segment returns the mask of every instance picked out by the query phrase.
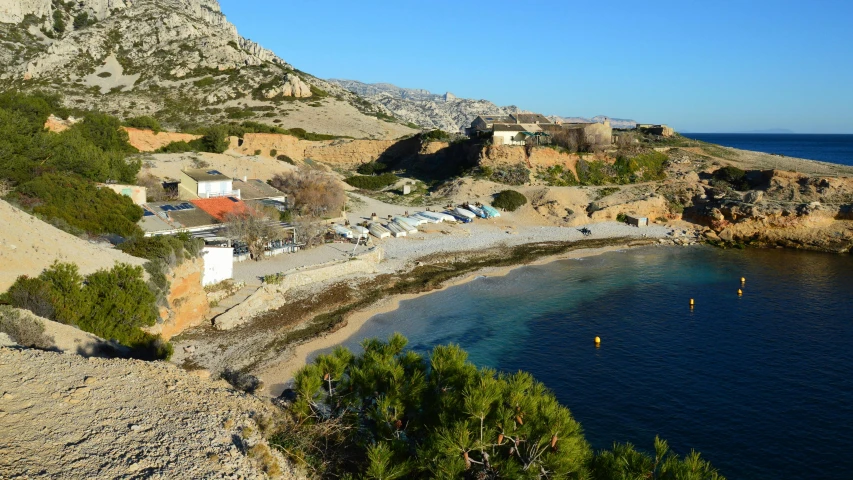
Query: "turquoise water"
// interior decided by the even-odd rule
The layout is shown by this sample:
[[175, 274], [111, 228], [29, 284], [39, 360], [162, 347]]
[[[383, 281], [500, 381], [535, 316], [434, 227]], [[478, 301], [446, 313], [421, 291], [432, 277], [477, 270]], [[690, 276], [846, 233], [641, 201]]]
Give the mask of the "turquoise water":
[[[346, 344], [356, 350], [362, 337], [386, 337], [396, 330], [409, 337], [411, 347], [423, 352], [438, 344], [452, 342], [465, 347], [475, 363], [508, 371], [525, 369], [549, 386], [582, 424], [594, 449], [607, 448], [615, 440], [650, 449], [655, 434], [667, 439], [678, 453], [698, 450], [731, 479], [825, 478], [849, 479], [853, 470], [853, 355], [853, 256], [774, 250], [732, 251], [704, 248], [647, 248], [517, 269], [504, 277], [485, 278], [402, 303], [399, 310], [372, 318]], [[747, 278], [742, 298], [737, 296], [741, 276]], [[601, 348], [592, 346], [595, 335], [602, 337]], [[687, 305], [691, 297], [697, 302], [692, 312]]]

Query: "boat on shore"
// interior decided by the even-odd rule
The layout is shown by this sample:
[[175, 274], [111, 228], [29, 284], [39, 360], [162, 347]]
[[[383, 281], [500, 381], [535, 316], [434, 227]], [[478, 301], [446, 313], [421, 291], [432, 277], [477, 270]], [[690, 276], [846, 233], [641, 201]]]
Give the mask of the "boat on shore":
[[453, 216], [457, 219], [457, 221], [464, 223], [471, 223], [473, 220], [473, 218], [465, 216], [453, 210], [448, 210], [443, 213]]
[[380, 239], [387, 238], [392, 235], [391, 231], [384, 227], [378, 222], [370, 222], [367, 228], [371, 234]]
[[397, 219], [401, 219], [405, 221], [412, 226], [416, 227], [429, 222], [425, 219], [414, 215], [399, 217], [394, 217]]
[[472, 220], [476, 218], [476, 214], [469, 210], [465, 208], [459, 207], [458, 206], [453, 209], [453, 211], [459, 215], [469, 219]]
[[493, 207], [486, 205], [482, 205], [480, 208], [487, 214], [489, 218], [491, 218], [500, 217], [500, 213], [498, 210]]
[[483, 218], [487, 218], [487, 216], [485, 212], [481, 209], [475, 206], [471, 205], [463, 205], [464, 209], [466, 209], [472, 212], [478, 217]]
[[395, 217], [392, 222], [405, 230], [408, 234], [413, 234], [418, 232], [417, 228], [408, 223], [403, 217]]
[[444, 221], [444, 217], [439, 215], [435, 212], [422, 211], [424, 212], [417, 212], [415, 215], [425, 219], [430, 223], [440, 223]]
[[348, 228], [354, 233], [354, 238], [359, 239], [364, 238], [368, 238], [369, 233], [368, 229], [362, 226], [357, 225], [353, 225]]
[[343, 237], [348, 239], [352, 239], [353, 238], [353, 234], [352, 230], [341, 225], [334, 225], [334, 229], [335, 233]]
[[385, 228], [390, 231], [391, 235], [396, 238], [403, 237], [407, 236], [407, 230], [402, 227], [395, 223], [396, 222], [391, 221], [386, 224]]

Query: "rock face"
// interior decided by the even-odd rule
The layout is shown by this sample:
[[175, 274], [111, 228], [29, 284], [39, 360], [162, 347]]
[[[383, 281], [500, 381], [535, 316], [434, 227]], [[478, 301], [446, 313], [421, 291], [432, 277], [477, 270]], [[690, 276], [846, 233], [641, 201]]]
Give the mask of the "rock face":
[[850, 252], [853, 244], [853, 178], [828, 178], [774, 170], [763, 172], [764, 184], [744, 193], [704, 185], [704, 193], [694, 197], [694, 206], [684, 211], [685, 218], [710, 227], [708, 239], [762, 246], [778, 246], [843, 253]]
[[150, 130], [127, 127], [122, 127], [127, 131], [129, 138], [129, 143], [141, 152], [152, 152], [171, 143], [181, 141], [189, 142], [201, 137], [198, 135], [168, 132], [154, 132]]
[[159, 334], [167, 341], [172, 337], [191, 327], [197, 326], [203, 323], [210, 310], [209, 301], [201, 283], [204, 265], [202, 258], [197, 258], [190, 261], [184, 262], [167, 275], [170, 284], [170, 288], [166, 300], [167, 306], [160, 311], [160, 321], [154, 326], [147, 330], [151, 333]]
[[283, 478], [296, 478], [287, 462], [261, 438], [260, 417], [272, 418], [277, 414], [271, 405], [253, 396], [234, 391], [222, 381], [213, 382], [196, 377], [169, 363], [130, 360], [87, 358], [70, 354], [0, 347], [0, 470], [3, 476], [29, 478], [267, 478], [264, 472], [280, 471]]
[[440, 129], [451, 133], [464, 131], [478, 115], [488, 114], [505, 115], [518, 112], [518, 108], [514, 106], [500, 107], [489, 101], [459, 98], [452, 94], [434, 94], [422, 89], [407, 89], [388, 84], [367, 84], [352, 80], [331, 79], [330, 82], [336, 83], [372, 102], [382, 105], [394, 114], [396, 118], [432, 129]]
[[[83, 0], [71, 2], [52, 2], [48, 0], [7, 0], [0, 3], [0, 38], [4, 38], [4, 48], [0, 49], [0, 89], [14, 88], [24, 91], [44, 90], [61, 93], [66, 104], [82, 108], [95, 109], [121, 117], [152, 115], [169, 128], [177, 129], [184, 124], [218, 124], [238, 118], [302, 128], [308, 131], [357, 137], [394, 138], [412, 132], [410, 128], [380, 120], [392, 116], [388, 109], [367, 102], [337, 84], [332, 84], [295, 69], [271, 51], [241, 36], [222, 13], [217, 0]], [[346, 128], [329, 124], [328, 117], [346, 117]], [[305, 98], [304, 102], [282, 101]]]
[[281, 95], [287, 97], [303, 98], [312, 96], [311, 87], [295, 74], [285, 74], [281, 85], [267, 90], [263, 94], [265, 98], [273, 98]]

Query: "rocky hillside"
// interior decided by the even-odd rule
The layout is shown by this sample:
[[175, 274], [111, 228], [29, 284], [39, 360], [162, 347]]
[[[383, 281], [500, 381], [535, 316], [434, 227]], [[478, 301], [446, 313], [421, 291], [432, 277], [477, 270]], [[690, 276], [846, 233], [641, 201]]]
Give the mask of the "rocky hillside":
[[367, 138], [396, 138], [413, 130], [394, 121], [387, 109], [369, 103], [336, 84], [326, 82], [296, 69], [272, 52], [241, 36], [222, 13], [217, 0], [83, 0], [72, 2], [41, 0], [6, 0], [0, 7], [0, 76], [4, 88], [62, 92], [68, 106], [96, 109], [125, 118], [151, 114], [170, 126], [185, 129], [191, 126], [225, 121], [250, 120], [321, 133]]
[[367, 84], [353, 80], [332, 79], [328, 82], [337, 84], [359, 95], [373, 103], [385, 107], [399, 119], [431, 129], [439, 129], [449, 132], [459, 132], [470, 125], [471, 121], [479, 114], [494, 114], [503, 115], [519, 112], [518, 107], [512, 106], [500, 107], [489, 101], [458, 98], [451, 93], [435, 94], [423, 89], [408, 89], [385, 83]]
[[[524, 111], [515, 106], [498, 106], [490, 101], [459, 98], [449, 92], [442, 94], [435, 94], [423, 89], [408, 89], [385, 83], [367, 84], [353, 80], [331, 79], [328, 82], [337, 84], [380, 106], [387, 108], [396, 118], [432, 129], [439, 129], [450, 132], [459, 132], [470, 126], [471, 122], [476, 116], [485, 114], [504, 115]], [[598, 116], [591, 118], [550, 116], [550, 120], [573, 123], [583, 122], [594, 123], [603, 123], [605, 118], [609, 118], [613, 128], [633, 128], [637, 122], [626, 119], [616, 119], [604, 116]]]
[[269, 447], [262, 434], [276, 416], [275, 407], [258, 398], [235, 391], [222, 381], [212, 382], [190, 374], [168, 363], [98, 358], [36, 350], [0, 347], [0, 429], [0, 478], [27, 478], [298, 478], [278, 452]]

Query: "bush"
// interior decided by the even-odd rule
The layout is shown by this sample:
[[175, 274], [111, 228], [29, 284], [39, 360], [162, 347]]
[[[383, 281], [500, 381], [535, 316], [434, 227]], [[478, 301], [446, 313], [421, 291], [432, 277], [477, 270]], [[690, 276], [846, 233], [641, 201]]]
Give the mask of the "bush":
[[530, 171], [522, 164], [518, 164], [513, 166], [494, 169], [491, 175], [491, 180], [495, 182], [516, 186], [525, 184], [529, 181]]
[[618, 213], [616, 217], [616, 221], [622, 223], [627, 223], [628, 219], [626, 214], [624, 213]]
[[732, 188], [739, 191], [745, 191], [750, 190], [752, 186], [747, 177], [747, 172], [734, 166], [725, 166], [713, 172], [712, 177], [715, 181], [714, 183], [722, 182], [729, 185]]
[[364, 175], [372, 175], [383, 172], [387, 167], [384, 163], [377, 161], [370, 161], [372, 162], [362, 164], [357, 167], [357, 173]]
[[0, 333], [6, 333], [13, 341], [22, 346], [43, 349], [49, 349], [54, 347], [54, 338], [44, 333], [45, 328], [43, 322], [35, 318], [25, 315], [9, 306], [5, 305], [0, 305]]
[[275, 158], [276, 157], [278, 152], [277, 151], [276, 149], [271, 149], [269, 152], [269, 156], [273, 158]]
[[49, 219], [61, 219], [67, 226], [95, 235], [114, 234], [127, 238], [143, 233], [136, 224], [142, 217], [142, 209], [133, 203], [131, 199], [106, 188], [98, 188], [92, 183], [74, 175], [51, 173], [39, 177], [20, 186], [13, 195], [23, 206], [31, 206], [33, 212]]
[[174, 141], [160, 148], [155, 152], [160, 153], [183, 153], [188, 152], [195, 151], [192, 145], [185, 141]]
[[519, 192], [512, 190], [504, 190], [495, 195], [492, 206], [508, 211], [514, 211], [527, 203], [527, 198]]
[[288, 156], [284, 154], [280, 154], [282, 155], [277, 155], [276, 157], [279, 161], [283, 161], [289, 164], [294, 165], [295, 165], [295, 163], [293, 159], [292, 159]]
[[200, 88], [212, 85], [215, 83], [215, 79], [211, 76], [208, 76], [201, 79], [197, 80], [193, 82], [195, 86]]
[[128, 127], [138, 128], [143, 129], [147, 129], [151, 130], [156, 133], [162, 131], [162, 127], [158, 120], [152, 117], [148, 116], [138, 116], [125, 120], [124, 125]]
[[101, 270], [84, 277], [80, 275], [76, 266], [72, 264], [55, 263], [36, 278], [19, 277], [4, 296], [4, 300], [19, 308], [27, 308], [33, 305], [33, 299], [49, 303], [51, 311], [47, 318], [72, 325], [103, 338], [113, 340], [132, 348], [136, 357], [147, 359], [166, 358], [171, 354], [171, 348], [158, 337], [145, 332], [140, 328], [153, 326], [156, 320], [155, 295], [143, 281], [143, 268], [126, 264], [116, 264], [111, 270]]
[[90, 22], [87, 12], [82, 12], [74, 17], [73, 24], [74, 30], [78, 30], [87, 26], [95, 22], [94, 21]]
[[345, 182], [354, 187], [369, 190], [380, 190], [388, 186], [392, 185], [398, 181], [398, 177], [391, 173], [386, 173], [376, 176], [353, 176], [345, 179]]
[[263, 382], [255, 376], [250, 374], [228, 368], [227, 368], [220, 374], [220, 378], [228, 382], [234, 388], [250, 394], [252, 394], [263, 386]]

